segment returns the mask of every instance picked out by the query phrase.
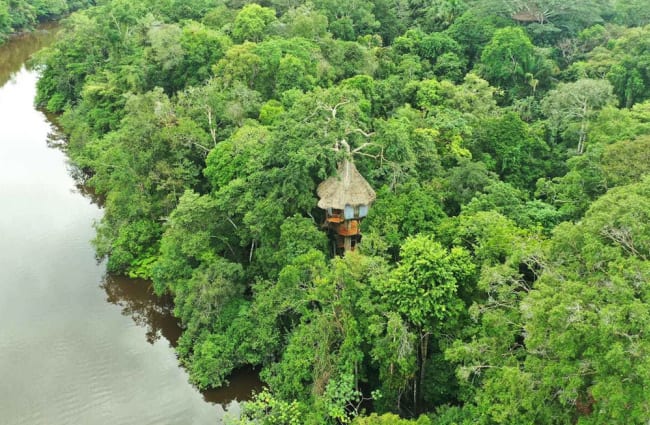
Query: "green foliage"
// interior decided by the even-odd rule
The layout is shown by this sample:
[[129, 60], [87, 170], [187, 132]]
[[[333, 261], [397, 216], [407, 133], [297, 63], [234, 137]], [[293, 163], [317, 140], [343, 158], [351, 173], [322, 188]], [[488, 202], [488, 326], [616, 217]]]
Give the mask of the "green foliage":
[[295, 8], [289, 9], [282, 17], [282, 22], [287, 25], [286, 32], [289, 37], [299, 37], [312, 40], [316, 40], [327, 35], [328, 21], [326, 16], [313, 8], [313, 5], [306, 3]]
[[11, 26], [12, 20], [10, 15], [9, 6], [8, 2], [4, 1], [0, 1], [0, 33], [3, 39], [10, 33], [12, 29]]
[[538, 88], [542, 89], [549, 86], [551, 76], [555, 73], [555, 64], [547, 57], [547, 53], [534, 46], [524, 31], [517, 27], [509, 27], [496, 30], [490, 42], [486, 45], [481, 54], [480, 72], [487, 80], [501, 88], [507, 89], [509, 95], [506, 100], [512, 100], [517, 97], [522, 97], [534, 93]]
[[321, 10], [328, 19], [330, 32], [337, 38], [345, 40], [355, 40], [359, 36], [371, 33], [380, 27], [380, 23], [376, 19], [373, 13], [373, 2], [366, 0], [351, 2], [343, 0], [315, 0], [313, 3], [316, 9]]
[[91, 6], [94, 2], [87, 0], [38, 0], [34, 1], [20, 0], [2, 0], [0, 3], [0, 45], [10, 35], [23, 31], [33, 30], [38, 22], [60, 18], [73, 11]]
[[439, 244], [433, 241], [431, 237], [417, 236], [406, 240], [400, 253], [402, 259], [399, 265], [388, 280], [377, 282], [377, 287], [385, 301], [404, 317], [409, 322], [419, 327], [440, 326], [440, 323], [457, 313], [460, 306], [456, 297], [458, 286], [473, 274], [473, 267], [466, 252], [460, 248], [455, 248], [448, 252]]
[[164, 87], [168, 93], [173, 93], [185, 87], [200, 84], [209, 79], [211, 75], [211, 66], [224, 56], [232, 42], [228, 37], [216, 31], [209, 29], [198, 23], [190, 21], [180, 30], [176, 30], [175, 41], [162, 41], [162, 45], [156, 46], [156, 42], [161, 43], [160, 37], [153, 39], [153, 35], [158, 34], [164, 26], [155, 27], [149, 30], [149, 40], [152, 49], [157, 56], [151, 60], [153, 66], [151, 68], [152, 74], [146, 77], [150, 86], [157, 85]]
[[618, 23], [627, 26], [636, 26], [641, 27], [650, 23], [650, 16], [648, 13], [648, 9], [643, 1], [637, 0], [630, 0], [626, 1], [616, 0], [614, 4], [615, 15], [614, 20]]
[[500, 0], [496, 1], [491, 1], [478, 2], [484, 7], [495, 8], [490, 13], [497, 13], [523, 24], [538, 43], [549, 44], [565, 38], [575, 36], [580, 30], [603, 21], [603, 17], [611, 13], [611, 2], [604, 0], [585, 2], [578, 0], [543, 0], [523, 1], [519, 0], [509, 1]]
[[643, 176], [650, 174], [648, 153], [650, 148], [650, 137], [644, 136], [632, 141], [623, 141], [607, 146], [603, 152], [602, 165], [608, 187], [620, 186], [640, 181]]
[[260, 109], [259, 121], [264, 125], [271, 125], [279, 119], [285, 111], [281, 103], [277, 100], [271, 99], [263, 105]]
[[[37, 102], [42, 105], [47, 104], [58, 109], [51, 109], [52, 113], [62, 111], [63, 107], [76, 101], [81, 92], [82, 85], [87, 75], [93, 73], [102, 61], [106, 59], [106, 52], [103, 48], [107, 44], [105, 40], [101, 40], [101, 31], [95, 18], [85, 13], [79, 13], [71, 16], [66, 22], [61, 39], [57, 46], [48, 52], [46, 61], [48, 65], [39, 80]], [[55, 102], [47, 102], [55, 95], [61, 99]]]
[[378, 254], [383, 253], [380, 246], [374, 247], [371, 243], [378, 238], [386, 245], [386, 250], [396, 258], [399, 247], [408, 236], [413, 236], [422, 232], [431, 232], [445, 215], [442, 210], [439, 196], [432, 186], [422, 188], [415, 184], [405, 184], [397, 187], [394, 191], [390, 191], [387, 187], [383, 187], [378, 193], [378, 199], [371, 210], [368, 218], [363, 227], [367, 229], [366, 237], [373, 240], [363, 244], [364, 252], [374, 248]]
[[441, 183], [443, 198], [445, 202], [445, 210], [448, 215], [456, 215], [460, 212], [461, 206], [470, 202], [477, 195], [485, 191], [486, 187], [498, 179], [494, 173], [489, 172], [486, 165], [482, 162], [476, 162], [465, 159], [461, 159], [456, 166], [446, 171], [444, 178]]
[[581, 79], [573, 83], [567, 83], [559, 84], [557, 88], [549, 92], [542, 102], [542, 109], [548, 117], [551, 130], [554, 134], [561, 133], [564, 139], [577, 139], [577, 153], [582, 154], [585, 148], [585, 144], [588, 139], [590, 122], [594, 115], [602, 108], [613, 101], [612, 88], [610, 84], [604, 80]]
[[648, 99], [650, 95], [650, 78], [646, 65], [650, 51], [647, 44], [647, 35], [649, 27], [640, 28], [627, 28], [617, 37], [591, 50], [587, 56], [587, 61], [574, 64], [576, 70], [580, 69], [581, 77], [586, 76], [592, 78], [601, 78], [605, 76], [611, 83], [620, 105], [628, 108], [638, 102]]
[[[143, 267], [149, 265], [156, 252], [156, 242], [160, 236], [160, 226], [156, 223], [145, 220], [139, 220], [127, 224], [119, 228], [116, 235], [107, 234], [113, 230], [106, 227], [98, 227], [98, 237], [97, 250], [100, 255], [110, 255], [107, 266], [108, 272], [121, 273], [132, 268], [131, 272], [137, 276], [148, 277]], [[103, 245], [102, 238], [110, 238], [111, 242], [109, 246]]]
[[[527, 363], [532, 374], [543, 374], [545, 386], [540, 390], [549, 394], [561, 385], [564, 393], [556, 402], [564, 406], [575, 405], [583, 423], [615, 421], [624, 415], [630, 423], [642, 423], [646, 402], [641, 395], [641, 386], [645, 385], [644, 363], [632, 360], [646, 348], [646, 341], [639, 333], [643, 329], [646, 294], [638, 285], [648, 271], [646, 258], [648, 229], [645, 217], [648, 200], [648, 179], [639, 183], [614, 189], [593, 203], [582, 222], [575, 225], [566, 225], [556, 233], [551, 246], [551, 257], [555, 262], [555, 271], [544, 275], [539, 286], [524, 303], [529, 316], [528, 333], [529, 359]], [[622, 379], [628, 382], [626, 391], [616, 385]], [[627, 405], [639, 407], [628, 411]], [[558, 278], [566, 280], [558, 286]], [[544, 330], [539, 326], [546, 320]], [[548, 363], [548, 357], [557, 359]], [[539, 355], [543, 350], [548, 356]]]
[[549, 174], [550, 148], [531, 128], [514, 113], [510, 112], [498, 118], [489, 118], [481, 122], [481, 127], [477, 130], [475, 146], [473, 150], [473, 156], [481, 159], [484, 163], [491, 165], [490, 170], [496, 172], [504, 181], [509, 182], [517, 187], [532, 188], [539, 177]]
[[508, 22], [490, 14], [482, 14], [478, 9], [470, 8], [457, 18], [453, 23], [445, 32], [456, 41], [462, 48], [465, 56], [469, 61], [470, 66], [475, 64], [480, 60], [481, 54], [485, 46], [492, 38], [497, 28], [507, 25]]
[[[402, 246], [400, 253], [402, 259], [388, 277], [373, 281], [373, 283], [388, 311], [394, 311], [400, 315], [409, 329], [415, 335], [403, 334], [398, 340], [397, 354], [389, 354], [375, 350], [377, 360], [391, 364], [390, 379], [384, 378], [386, 393], [399, 404], [400, 394], [407, 386], [407, 382], [412, 380], [414, 392], [413, 407], [417, 410], [419, 401], [423, 397], [427, 364], [433, 347], [430, 347], [430, 336], [438, 337], [445, 332], [454, 332], [465, 305], [459, 295], [459, 288], [470, 284], [475, 271], [475, 266], [471, 261], [469, 253], [463, 248], [457, 247], [447, 250], [430, 236], [419, 235], [407, 239]], [[386, 330], [394, 335], [395, 329], [389, 323]], [[418, 338], [417, 349], [412, 348], [414, 338]], [[397, 374], [393, 372], [395, 363], [398, 365]], [[410, 363], [406, 358], [411, 357]]]
[[461, 47], [454, 39], [442, 33], [435, 32], [427, 35], [420, 30], [409, 30], [402, 36], [396, 38], [393, 43], [393, 48], [397, 54], [404, 55], [412, 55], [413, 58], [417, 57], [421, 61], [426, 61], [424, 66], [428, 68], [431, 67], [435, 74], [441, 78], [446, 78], [459, 81], [464, 74], [465, 68], [465, 61], [461, 53]]
[[250, 41], [254, 42], [261, 41], [264, 35], [268, 30], [269, 26], [276, 20], [275, 13], [273, 9], [266, 8], [254, 3], [247, 5], [237, 14], [233, 23], [232, 34], [234, 39], [238, 42]]
[[[242, 424], [561, 424], [642, 423], [647, 419], [646, 387], [648, 243], [650, 117], [647, 28], [641, 2], [564, 1], [270, 0], [259, 4], [245, 0], [107, 0], [67, 18], [59, 41], [41, 56], [37, 103], [61, 115], [70, 155], [91, 187], [104, 199], [104, 216], [97, 226], [96, 248], [111, 272], [152, 279], [156, 293], [170, 293], [184, 330], [176, 349], [192, 383], [201, 388], [219, 387], [239, 367], [256, 366], [268, 388], [243, 407]], [[361, 226], [364, 238], [354, 251], [331, 259], [331, 241], [321, 225], [325, 214], [317, 205], [317, 188], [349, 153], [357, 168], [378, 194]], [[0, 0], [0, 36], [88, 5], [84, 2]]]
[[379, 416], [374, 413], [369, 416], [357, 418], [353, 423], [353, 425], [429, 425], [434, 423], [425, 416], [421, 416], [416, 420], [411, 420], [403, 419], [396, 415], [390, 413]]
[[532, 228], [539, 226], [549, 230], [561, 221], [561, 213], [550, 205], [537, 200], [530, 201], [525, 192], [517, 189], [508, 183], [500, 182], [495, 182], [486, 187], [484, 192], [473, 198], [469, 203], [462, 207], [462, 213], [471, 215], [480, 211], [495, 211], [515, 221], [519, 226]]
[[240, 419], [231, 423], [241, 425], [255, 424], [264, 425], [298, 425], [302, 424], [303, 415], [301, 411], [301, 405], [295, 401], [287, 402], [276, 398], [266, 389], [260, 393], [255, 395], [252, 400], [246, 403]]
[[[623, 415], [632, 423], [643, 423], [644, 402], [641, 398], [644, 366], [620, 354], [626, 351], [634, 356], [645, 349], [644, 340], [638, 333], [645, 313], [645, 292], [638, 285], [647, 271], [645, 256], [647, 233], [645, 214], [648, 184], [647, 178], [640, 183], [613, 189], [594, 203], [579, 224], [563, 224], [557, 228], [547, 252], [548, 260], [542, 260], [541, 276], [532, 288], [524, 281], [510, 283], [523, 286], [527, 291], [500, 291], [499, 286], [508, 282], [494, 272], [483, 276], [481, 281], [490, 282], [491, 299], [479, 309], [482, 336], [457, 345], [447, 353], [450, 358], [467, 362], [462, 370], [465, 378], [480, 377], [485, 383], [473, 399], [479, 409], [488, 415], [488, 423], [521, 423], [532, 421], [539, 423], [568, 423], [578, 417], [580, 423], [597, 423], [615, 421]], [[513, 335], [512, 342], [491, 353], [479, 350], [492, 334], [491, 351], [498, 347], [494, 332]], [[630, 377], [627, 390], [623, 390], [615, 385], [623, 377]], [[639, 410], [627, 410], [630, 405], [640, 406]], [[540, 256], [529, 258], [538, 264]]]

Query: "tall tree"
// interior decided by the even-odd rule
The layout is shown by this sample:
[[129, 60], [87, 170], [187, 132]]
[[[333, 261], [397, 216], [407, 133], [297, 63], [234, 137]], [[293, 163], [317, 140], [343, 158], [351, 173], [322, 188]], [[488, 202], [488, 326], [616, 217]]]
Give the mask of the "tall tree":
[[[562, 83], [555, 89], [549, 92], [542, 103], [542, 107], [549, 119], [552, 129], [555, 133], [573, 130], [577, 135], [577, 154], [583, 154], [588, 137], [590, 122], [600, 109], [613, 102], [612, 86], [605, 80], [582, 79], [572, 83]], [[569, 135], [565, 133], [565, 137]]]
[[381, 279], [375, 282], [375, 286], [390, 309], [398, 312], [413, 329], [419, 346], [417, 353], [417, 371], [413, 380], [413, 404], [416, 412], [418, 411], [427, 360], [429, 359], [430, 340], [439, 336], [440, 332], [451, 325], [463, 308], [463, 303], [458, 294], [459, 287], [467, 283], [474, 273], [474, 266], [465, 250], [461, 248], [454, 248], [449, 252], [429, 236], [419, 235], [406, 240], [401, 249], [401, 261], [388, 279]]
[[517, 27], [506, 27], [496, 31], [490, 42], [486, 45], [481, 55], [481, 62], [478, 69], [487, 80], [509, 92], [511, 101], [514, 97], [523, 97], [528, 94], [533, 94], [539, 88], [547, 87], [551, 76], [555, 71], [555, 64], [548, 58], [546, 53], [533, 45], [530, 39], [522, 29]]

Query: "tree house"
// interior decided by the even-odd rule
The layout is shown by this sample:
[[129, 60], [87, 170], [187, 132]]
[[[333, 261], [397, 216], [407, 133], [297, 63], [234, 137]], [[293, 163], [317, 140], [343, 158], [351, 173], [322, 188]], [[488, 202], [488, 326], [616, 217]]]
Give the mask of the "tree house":
[[336, 242], [336, 251], [342, 253], [353, 251], [361, 239], [360, 222], [367, 216], [370, 205], [376, 198], [375, 192], [369, 184], [358, 171], [352, 161], [346, 159], [339, 164], [336, 175], [325, 180], [318, 186], [317, 191], [319, 198], [318, 206], [326, 211], [326, 217], [323, 226], [329, 229], [333, 235]]

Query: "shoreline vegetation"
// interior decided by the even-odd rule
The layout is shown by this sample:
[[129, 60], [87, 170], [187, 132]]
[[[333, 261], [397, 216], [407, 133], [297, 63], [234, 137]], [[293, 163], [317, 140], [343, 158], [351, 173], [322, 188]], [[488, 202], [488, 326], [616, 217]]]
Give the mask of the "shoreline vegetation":
[[22, 34], [28, 33], [37, 29], [38, 25], [53, 21], [59, 20], [73, 12], [96, 4], [94, 0], [40, 0], [36, 1], [22, 0], [0, 0], [0, 46], [13, 37], [18, 37]]
[[[650, 14], [644, 0], [555, 1], [275, 0], [107, 0], [66, 17], [58, 42], [42, 54], [37, 104], [60, 115], [70, 157], [86, 176], [86, 184], [106, 200], [104, 217], [96, 226], [95, 248], [110, 272], [151, 279], [157, 294], [170, 293], [183, 328], [176, 352], [197, 388], [219, 388], [236, 368], [256, 367], [267, 388], [246, 404], [237, 424], [353, 424], [357, 425], [550, 424], [646, 423], [650, 408], [648, 362], [650, 350], [650, 111]], [[322, 227], [326, 212], [318, 208], [317, 187], [349, 159], [377, 195], [360, 227], [364, 237], [354, 252], [332, 257], [332, 239]]]

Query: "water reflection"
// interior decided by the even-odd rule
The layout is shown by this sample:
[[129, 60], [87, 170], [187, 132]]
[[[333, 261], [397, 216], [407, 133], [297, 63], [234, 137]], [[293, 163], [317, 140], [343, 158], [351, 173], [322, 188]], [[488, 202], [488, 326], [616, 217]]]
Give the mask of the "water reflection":
[[[173, 315], [173, 302], [170, 296], [157, 297], [153, 292], [150, 282], [142, 279], [132, 279], [120, 276], [107, 275], [101, 286], [107, 294], [107, 301], [112, 304], [120, 306], [122, 315], [129, 317], [138, 325], [146, 329], [146, 339], [152, 345], [163, 338], [173, 347], [175, 348], [182, 331], [179, 321]], [[205, 400], [212, 403], [225, 405], [236, 401], [249, 400], [253, 392], [260, 392], [262, 384], [258, 376], [258, 371], [251, 369], [243, 369], [237, 371], [229, 378], [230, 384], [226, 387], [204, 391], [202, 393]]]
[[[0, 47], [0, 112], [0, 271], [0, 407], [0, 424], [33, 425], [89, 424], [96, 425], [184, 424], [203, 425], [219, 423], [225, 414], [236, 414], [239, 405], [235, 401], [222, 405], [207, 404], [200, 393], [187, 383], [187, 374], [178, 367], [178, 361], [167, 340], [165, 316], [171, 318], [169, 306], [148, 302], [147, 286], [127, 287], [109, 284], [103, 289], [105, 266], [94, 261], [94, 252], [89, 242], [95, 234], [91, 223], [101, 218], [101, 209], [83, 197], [68, 173], [68, 160], [60, 150], [47, 148], [45, 140], [52, 128], [44, 115], [32, 107], [38, 74], [20, 67], [23, 60], [54, 35], [41, 30], [38, 34], [19, 37]], [[144, 291], [139, 298], [131, 294], [138, 289]], [[107, 295], [116, 304], [106, 303]], [[134, 324], [133, 317], [144, 327]], [[125, 317], [118, 314], [124, 308]]]
[[[0, 98], [0, 149], [0, 175], [0, 199], [10, 199], [0, 217], [0, 263], [5, 273], [0, 281], [0, 318], [4, 314], [3, 338], [0, 342], [0, 373], [6, 386], [0, 385], [0, 423], [58, 424], [69, 423], [212, 423], [224, 410], [236, 415], [239, 400], [245, 400], [262, 386], [255, 370], [238, 371], [230, 377], [230, 387], [202, 392], [204, 400], [221, 406], [207, 408], [194, 391], [184, 385], [185, 375], [176, 370], [177, 361], [168, 349], [161, 350], [161, 344], [175, 347], [181, 332], [180, 324], [173, 316], [171, 299], [155, 297], [148, 281], [105, 275], [100, 284], [107, 302], [119, 307], [122, 314], [143, 329], [151, 350], [143, 349], [139, 333], [122, 327], [123, 321], [113, 319], [116, 312], [105, 303], [95, 284], [101, 275], [101, 268], [94, 265], [87, 241], [92, 238], [89, 221], [99, 218], [98, 210], [86, 204], [102, 207], [104, 199], [83, 184], [88, 176], [50, 148], [65, 151], [65, 138], [56, 126], [56, 117], [32, 110], [36, 75], [21, 70], [32, 53], [51, 44], [59, 27], [53, 23], [41, 26], [35, 33], [18, 36], [0, 47], [0, 89], [9, 81]], [[105, 419], [94, 409], [109, 405], [118, 407]], [[42, 419], [21, 421], [26, 411], [42, 414]], [[46, 358], [37, 357], [44, 345], [51, 348]], [[70, 192], [83, 194], [87, 202], [69, 196]], [[38, 325], [23, 327], [19, 325], [30, 320], [38, 321]], [[123, 383], [134, 378], [138, 384], [124, 387]], [[22, 386], [22, 382], [38, 382], [38, 386]], [[141, 406], [151, 406], [151, 412], [143, 413]]]
[[259, 371], [252, 368], [236, 370], [229, 378], [230, 384], [225, 387], [202, 391], [204, 400], [211, 403], [219, 404], [228, 403], [233, 400], [243, 401], [250, 400], [253, 393], [258, 393], [263, 389], [263, 384], [259, 378]]
[[146, 329], [146, 341], [152, 344], [164, 337], [172, 347], [176, 346], [181, 333], [181, 328], [177, 320], [172, 314], [173, 306], [171, 297], [157, 297], [152, 291], [150, 282], [139, 279], [131, 279], [124, 277], [107, 275], [101, 286], [107, 294], [107, 301], [121, 307], [122, 315], [130, 317], [136, 324]]
[[60, 28], [57, 23], [46, 23], [39, 26], [37, 30], [32, 33], [27, 33], [16, 36], [12, 38], [11, 42], [7, 42], [0, 46], [0, 78], [0, 87], [4, 86], [22, 67], [27, 61], [33, 53], [51, 44]]
[[65, 152], [67, 144], [66, 140], [65, 135], [59, 126], [58, 120], [56, 115], [48, 112], [46, 110], [39, 108], [40, 112], [44, 114], [52, 126], [51, 131], [47, 135], [46, 144], [49, 148], [53, 148], [60, 149]]

